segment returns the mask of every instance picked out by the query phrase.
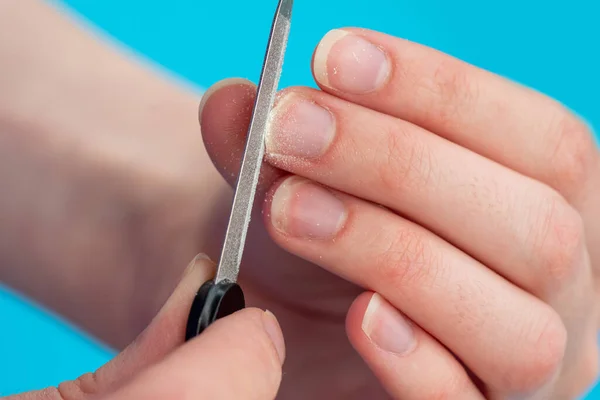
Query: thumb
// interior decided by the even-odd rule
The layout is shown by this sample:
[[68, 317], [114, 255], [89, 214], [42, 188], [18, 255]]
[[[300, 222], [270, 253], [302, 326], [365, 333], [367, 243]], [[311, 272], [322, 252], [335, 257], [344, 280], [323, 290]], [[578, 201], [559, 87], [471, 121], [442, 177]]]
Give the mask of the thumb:
[[[94, 373], [87, 374], [73, 381], [63, 383], [56, 388], [49, 388], [44, 390], [8, 397], [11, 400], [85, 399], [108, 394], [122, 387], [129, 387], [130, 383], [136, 381], [136, 375], [161, 363], [165, 357], [183, 344], [184, 340], [187, 318], [195, 293], [201, 285], [212, 277], [215, 265], [204, 255], [199, 255], [190, 263], [183, 276], [182, 280], [166, 303], [145, 331], [130, 345], [112, 360]], [[277, 325], [272, 334], [282, 340], [282, 336]], [[204, 334], [198, 340], [204, 340]], [[279, 348], [283, 348], [283, 344], [279, 344]]]
[[256, 309], [246, 309], [216, 322], [199, 336], [175, 351], [162, 361], [140, 374], [105, 400], [152, 399], [191, 399], [196, 398], [236, 400], [267, 400], [276, 398], [282, 375], [281, 369], [285, 354], [282, 334], [279, 326], [273, 314]]

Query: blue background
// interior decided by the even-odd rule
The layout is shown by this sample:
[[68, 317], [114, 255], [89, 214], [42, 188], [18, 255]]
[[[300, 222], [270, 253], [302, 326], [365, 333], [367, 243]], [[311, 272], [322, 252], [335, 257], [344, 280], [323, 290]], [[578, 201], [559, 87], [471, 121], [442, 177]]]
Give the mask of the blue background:
[[[560, 100], [587, 119], [597, 131], [600, 126], [600, 102], [597, 96], [600, 91], [600, 3], [596, 0], [507, 0], [501, 1], [461, 0], [456, 1], [438, 0], [296, 0], [292, 31], [281, 86], [301, 84], [314, 86], [309, 68], [312, 52], [321, 37], [331, 28], [345, 26], [360, 26], [379, 30], [426, 44], [540, 90]], [[276, 0], [249, 1], [245, 0], [216, 1], [200, 0], [66, 0], [68, 4], [110, 35], [180, 76], [201, 87], [207, 87], [219, 79], [237, 75], [257, 81]], [[0, 395], [45, 387], [94, 369], [111, 357], [113, 353], [53, 316], [0, 287], [0, 313], [3, 321], [12, 321], [0, 327]], [[600, 387], [589, 398], [600, 397]]]

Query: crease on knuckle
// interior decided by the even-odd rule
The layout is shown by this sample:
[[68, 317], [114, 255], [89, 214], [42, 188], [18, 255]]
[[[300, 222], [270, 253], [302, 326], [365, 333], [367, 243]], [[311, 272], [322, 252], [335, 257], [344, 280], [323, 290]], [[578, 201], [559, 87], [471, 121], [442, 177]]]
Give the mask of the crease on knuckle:
[[517, 356], [510, 371], [506, 377], [505, 388], [512, 392], [523, 393], [532, 393], [548, 384], [560, 371], [566, 349], [567, 339], [566, 329], [557, 313], [548, 307], [549, 312], [546, 312], [544, 317], [537, 318], [524, 330], [522, 343], [526, 346]]
[[99, 389], [99, 385], [96, 373], [87, 373], [74, 380], [61, 383], [56, 389], [56, 394], [63, 400], [79, 400], [87, 398], [98, 393]]
[[551, 184], [554, 187], [569, 199], [578, 195], [589, 179], [599, 161], [593, 136], [590, 128], [584, 121], [562, 108], [556, 114], [550, 129], [554, 133], [549, 163], [552, 169]]
[[546, 292], [552, 291], [571, 279], [578, 270], [582, 263], [585, 245], [584, 228], [583, 220], [577, 211], [558, 196], [549, 196], [537, 211], [538, 219], [533, 225], [530, 239], [533, 261], [539, 267], [538, 274], [544, 278], [544, 288], [538, 288]]
[[486, 329], [485, 325], [488, 320], [487, 316], [490, 305], [497, 301], [497, 295], [479, 280], [475, 279], [470, 279], [467, 281], [455, 284], [454, 300], [453, 298], [456, 326], [467, 335], [473, 334], [474, 335]]
[[378, 235], [374, 239], [378, 250], [373, 261], [378, 271], [377, 277], [389, 283], [394, 287], [403, 287], [416, 284], [420, 287], [434, 285], [441, 280], [439, 275], [442, 271], [441, 264], [422, 234], [411, 228], [404, 228], [394, 230]]
[[380, 151], [374, 153], [376, 157], [377, 175], [385, 190], [389, 193], [396, 194], [410, 190], [415, 191], [423, 191], [432, 182], [433, 158], [430, 151], [422, 141], [417, 139], [403, 128], [391, 129], [383, 135], [384, 139], [379, 147]]
[[470, 109], [472, 104], [476, 103], [479, 96], [479, 89], [475, 79], [471, 79], [469, 69], [460, 62], [452, 58], [448, 58], [440, 62], [435, 68], [432, 79], [424, 84], [428, 90], [434, 94], [437, 105], [430, 108], [431, 112], [435, 112], [434, 118], [442, 126], [444, 131], [452, 131], [457, 128], [456, 124], [461, 120], [461, 114]]

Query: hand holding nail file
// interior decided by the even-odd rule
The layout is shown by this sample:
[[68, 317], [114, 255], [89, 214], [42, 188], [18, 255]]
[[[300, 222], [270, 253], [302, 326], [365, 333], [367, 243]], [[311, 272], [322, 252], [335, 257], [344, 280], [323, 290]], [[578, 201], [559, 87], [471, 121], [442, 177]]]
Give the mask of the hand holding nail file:
[[205, 283], [197, 293], [191, 308], [186, 331], [186, 341], [198, 335], [216, 320], [245, 308], [245, 301], [242, 289], [237, 283], [238, 275], [255, 196], [264, 155], [264, 142], [269, 114], [273, 106], [277, 90], [290, 29], [293, 0], [280, 0], [273, 22], [247, 139], [245, 151], [242, 161], [226, 235], [215, 279]]

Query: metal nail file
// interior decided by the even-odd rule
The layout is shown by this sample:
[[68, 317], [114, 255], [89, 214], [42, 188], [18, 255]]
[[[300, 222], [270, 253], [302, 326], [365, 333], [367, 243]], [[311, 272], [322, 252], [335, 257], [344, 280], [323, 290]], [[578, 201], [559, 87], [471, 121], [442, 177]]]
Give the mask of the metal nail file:
[[186, 332], [186, 341], [198, 335], [217, 319], [224, 317], [244, 308], [245, 304], [244, 294], [237, 281], [264, 155], [264, 145], [269, 115], [273, 106], [278, 86], [290, 31], [293, 0], [280, 0], [273, 21], [249, 129], [244, 153], [237, 182], [229, 221], [215, 279], [203, 284], [196, 295], [190, 311]]

